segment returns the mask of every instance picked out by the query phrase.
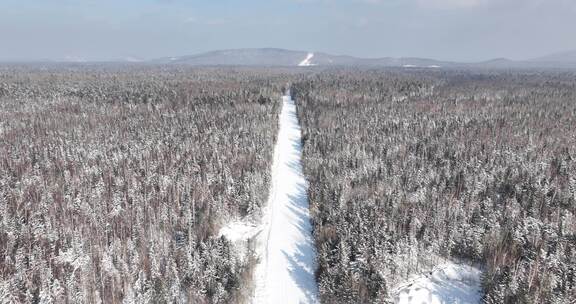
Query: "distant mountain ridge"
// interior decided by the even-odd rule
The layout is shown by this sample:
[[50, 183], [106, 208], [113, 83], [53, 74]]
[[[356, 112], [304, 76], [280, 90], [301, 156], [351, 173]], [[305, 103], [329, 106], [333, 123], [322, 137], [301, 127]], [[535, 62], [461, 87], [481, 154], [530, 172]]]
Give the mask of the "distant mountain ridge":
[[529, 61], [538, 62], [565, 62], [576, 63], [576, 50], [572, 50], [570, 51], [560, 52], [540, 57], [531, 60]]
[[[150, 62], [168, 64], [205, 65], [227, 65], [250, 66], [357, 66], [417, 66], [426, 67], [428, 66], [437, 67], [442, 65], [449, 66], [455, 65], [455, 63], [423, 58], [394, 58], [390, 57], [378, 58], [362, 58], [345, 55], [334, 55], [322, 52], [312, 52], [282, 49], [276, 48], [252, 48], [248, 49], [236, 49], [212, 51], [193, 55], [174, 57], [166, 57], [153, 60]], [[305, 62], [308, 57], [308, 62]]]
[[162, 63], [174, 63], [192, 65], [260, 65], [283, 66], [295, 66], [306, 57], [307, 52], [286, 50], [274, 48], [263, 48], [259, 49], [241, 49], [219, 50], [199, 54], [176, 57], [167, 57], [153, 60], [153, 62]]
[[481, 62], [470, 63], [436, 60], [427, 58], [407, 57], [396, 58], [392, 57], [372, 58], [363, 58], [345, 55], [334, 55], [322, 52], [313, 52], [275, 48], [246, 48], [212, 51], [193, 55], [174, 57], [167, 57], [151, 60], [150, 63], [167, 64], [180, 64], [196, 66], [347, 66], [370, 67], [394, 67], [417, 68], [496, 68], [576, 68], [576, 51], [563, 52], [523, 61], [517, 61], [504, 58], [499, 58]]

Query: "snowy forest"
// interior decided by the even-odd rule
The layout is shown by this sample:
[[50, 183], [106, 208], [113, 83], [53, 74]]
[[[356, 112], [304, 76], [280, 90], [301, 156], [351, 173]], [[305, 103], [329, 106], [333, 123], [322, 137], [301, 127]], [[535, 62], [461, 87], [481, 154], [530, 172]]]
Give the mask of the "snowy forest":
[[576, 75], [572, 73], [550, 72], [499, 72], [398, 70], [380, 71], [330, 70], [293, 84], [293, 91], [303, 129], [305, 174], [310, 184], [309, 197], [318, 257], [317, 279], [322, 303], [385, 303], [390, 287], [415, 273], [427, 271], [441, 259], [451, 259], [481, 266], [484, 270], [482, 281], [484, 303], [574, 303], [576, 295]]
[[250, 259], [239, 259], [225, 239], [216, 237], [217, 228], [230, 217], [256, 214], [268, 195], [269, 170], [277, 127], [278, 99], [282, 90], [274, 81], [274, 73], [209, 69], [110, 67], [57, 68], [8, 67], [0, 73], [0, 303], [234, 303], [246, 298], [251, 270]]
[[155, 65], [13, 65], [0, 66], [0, 303], [250, 303], [254, 288], [254, 268], [258, 262], [252, 238], [238, 246], [218, 232], [232, 221], [259, 222], [268, 203], [283, 94], [291, 91], [301, 128], [303, 169], [306, 181], [317, 267], [318, 300], [323, 303], [393, 303], [392, 289], [413, 275], [430, 272], [438, 263], [450, 260], [482, 269], [482, 302], [488, 304], [537, 303], [572, 304], [576, 298], [576, 72], [517, 70], [513, 71], [383, 68], [194, 67]]

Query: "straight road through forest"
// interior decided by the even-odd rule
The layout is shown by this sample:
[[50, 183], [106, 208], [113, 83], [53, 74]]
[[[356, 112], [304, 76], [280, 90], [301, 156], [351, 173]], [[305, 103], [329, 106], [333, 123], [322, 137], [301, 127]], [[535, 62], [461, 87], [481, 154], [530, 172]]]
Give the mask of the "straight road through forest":
[[307, 183], [303, 175], [301, 160], [302, 153], [301, 130], [296, 113], [296, 106], [288, 92], [282, 99], [282, 109], [279, 121], [280, 127], [274, 154], [271, 190], [267, 208], [263, 220], [263, 229], [258, 239], [257, 250], [260, 259], [255, 271], [255, 290], [254, 303], [318, 303], [318, 290], [314, 275], [316, 269], [315, 260], [316, 253], [312, 236], [312, 228], [310, 220], [307, 192]]

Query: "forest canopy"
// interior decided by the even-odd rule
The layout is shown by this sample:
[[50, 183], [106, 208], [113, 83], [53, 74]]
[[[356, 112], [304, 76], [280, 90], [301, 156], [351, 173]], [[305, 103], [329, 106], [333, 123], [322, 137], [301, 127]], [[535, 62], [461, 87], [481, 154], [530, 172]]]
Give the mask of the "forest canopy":
[[434, 71], [426, 70], [329, 70], [292, 85], [304, 134], [304, 164], [306, 176], [310, 184], [309, 193], [319, 265], [317, 275], [322, 303], [373, 303], [386, 301], [392, 288], [412, 274], [426, 272], [444, 258], [481, 266], [484, 271], [482, 280], [485, 303], [572, 303], [576, 296], [576, 75], [572, 73], [547, 72]]

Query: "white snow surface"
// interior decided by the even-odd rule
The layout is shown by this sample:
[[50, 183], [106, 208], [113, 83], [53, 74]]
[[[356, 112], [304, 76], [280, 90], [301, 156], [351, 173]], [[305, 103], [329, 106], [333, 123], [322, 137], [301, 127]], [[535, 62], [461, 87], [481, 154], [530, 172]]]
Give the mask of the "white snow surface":
[[308, 53], [306, 58], [299, 63], [298, 66], [311, 66], [316, 65], [311, 62], [311, 61], [314, 56], [314, 53]]
[[314, 276], [316, 265], [315, 257], [316, 253], [313, 242], [307, 194], [307, 183], [303, 175], [301, 161], [302, 148], [301, 137], [301, 130], [296, 114], [296, 106], [289, 93], [281, 98], [283, 103], [279, 121], [279, 132], [274, 152], [271, 190], [267, 207], [264, 213], [262, 225], [262, 232], [257, 235], [256, 251], [260, 259], [255, 270], [255, 291], [253, 303], [318, 303], [318, 289]]
[[448, 262], [434, 268], [431, 272], [417, 276], [403, 283], [392, 291], [392, 295], [396, 304], [438, 304], [442, 303], [459, 304], [478, 304], [481, 300], [481, 271], [475, 267]]
[[259, 232], [261, 228], [254, 224], [250, 223], [246, 223], [239, 221], [233, 221], [224, 227], [220, 229], [219, 236], [223, 236], [227, 239], [232, 242], [244, 241], [249, 239], [253, 237]]

